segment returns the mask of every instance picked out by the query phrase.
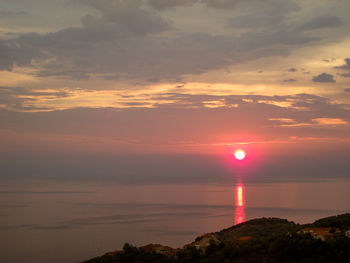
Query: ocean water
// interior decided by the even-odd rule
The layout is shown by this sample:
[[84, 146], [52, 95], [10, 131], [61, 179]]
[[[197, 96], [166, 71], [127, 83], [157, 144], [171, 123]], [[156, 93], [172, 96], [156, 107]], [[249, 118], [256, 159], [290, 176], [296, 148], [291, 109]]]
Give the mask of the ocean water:
[[25, 182], [6, 181], [1, 183], [0, 200], [0, 262], [7, 263], [25, 262], [30, 263], [41, 263], [77, 262], [121, 248], [126, 241], [137, 246], [153, 243], [159, 243], [175, 247], [179, 247], [194, 240], [197, 235], [220, 230], [253, 218], [266, 217], [286, 218], [297, 223], [306, 223], [324, 217], [350, 211], [350, 181], [297, 182], [254, 184], [210, 185], [183, 184], [167, 185], [122, 185], [110, 182], [66, 182], [51, 180], [33, 180]]

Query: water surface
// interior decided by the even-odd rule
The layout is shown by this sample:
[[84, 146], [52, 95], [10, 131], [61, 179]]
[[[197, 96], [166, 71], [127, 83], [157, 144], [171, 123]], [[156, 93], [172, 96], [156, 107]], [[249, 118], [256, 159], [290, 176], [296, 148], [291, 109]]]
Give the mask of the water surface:
[[1, 184], [0, 198], [0, 231], [1, 235], [0, 248], [1, 262], [24, 262], [31, 263], [50, 262], [54, 263], [65, 262], [76, 262], [103, 254], [103, 253], [121, 248], [125, 242], [140, 245], [151, 243], [159, 243], [175, 247], [179, 247], [194, 240], [196, 236], [208, 232], [218, 231], [249, 219], [260, 217], [276, 217], [285, 218], [300, 223], [307, 223], [319, 218], [350, 211], [350, 202], [349, 181], [342, 181], [254, 184], [210, 185], [143, 185], [137, 186], [102, 183], [61, 182], [44, 180], [27, 182], [5, 182]]

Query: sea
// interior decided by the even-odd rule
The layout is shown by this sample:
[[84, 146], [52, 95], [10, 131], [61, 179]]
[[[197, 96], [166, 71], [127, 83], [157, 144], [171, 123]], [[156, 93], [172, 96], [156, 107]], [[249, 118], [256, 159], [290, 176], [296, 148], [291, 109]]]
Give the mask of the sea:
[[12, 180], [2, 181], [0, 187], [0, 263], [60, 263], [79, 262], [101, 255], [110, 251], [119, 250], [127, 243], [138, 246], [154, 243], [166, 245], [176, 248], [191, 242], [198, 236], [206, 233], [219, 231], [254, 218], [269, 217], [285, 218], [296, 223], [308, 223], [320, 218], [350, 212], [350, 180], [331, 180], [296, 182], [247, 183], [243, 181], [230, 184], [150, 184], [132, 185], [106, 181], [69, 181], [42, 179], [35, 180], [21, 181]]

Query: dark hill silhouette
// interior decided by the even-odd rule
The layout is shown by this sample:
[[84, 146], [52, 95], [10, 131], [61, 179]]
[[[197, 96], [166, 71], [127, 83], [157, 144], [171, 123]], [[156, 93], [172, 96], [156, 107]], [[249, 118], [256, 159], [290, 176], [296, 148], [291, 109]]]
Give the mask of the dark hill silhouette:
[[179, 263], [210, 263], [221, 262], [256, 263], [260, 262], [273, 263], [288, 262], [297, 263], [310, 263], [314, 262], [321, 263], [332, 262], [341, 263], [350, 262], [350, 213], [341, 215], [320, 219], [311, 224], [300, 225], [285, 219], [273, 218], [266, 218], [254, 219], [228, 228], [215, 233], [206, 234], [196, 238], [191, 244], [187, 244], [183, 248], [175, 249], [157, 244], [152, 244], [138, 248], [128, 244], [124, 245], [123, 250], [111, 252], [99, 257], [93, 258], [83, 263], [146, 263], [150, 262]]

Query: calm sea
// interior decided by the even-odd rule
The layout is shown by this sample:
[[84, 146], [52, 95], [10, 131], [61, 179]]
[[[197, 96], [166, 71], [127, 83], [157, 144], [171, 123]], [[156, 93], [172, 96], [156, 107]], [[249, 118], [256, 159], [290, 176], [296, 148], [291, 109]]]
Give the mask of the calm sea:
[[249, 219], [261, 217], [274, 217], [285, 218], [298, 223], [307, 223], [319, 218], [350, 211], [350, 181], [337, 181], [254, 184], [210, 185], [147, 185], [133, 186], [104, 183], [44, 181], [16, 182], [1, 182], [0, 201], [0, 262], [7, 263], [25, 262], [30, 263], [41, 263], [77, 262], [121, 248], [126, 241], [137, 246], [152, 243], [159, 243], [175, 247], [179, 247], [192, 241], [195, 237], [204, 233], [218, 231]]

